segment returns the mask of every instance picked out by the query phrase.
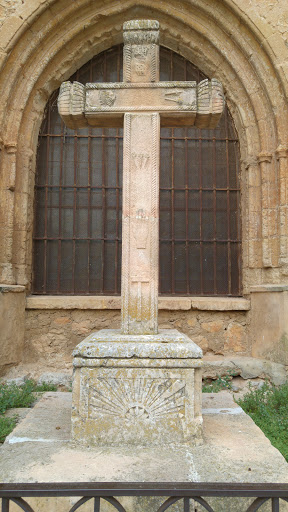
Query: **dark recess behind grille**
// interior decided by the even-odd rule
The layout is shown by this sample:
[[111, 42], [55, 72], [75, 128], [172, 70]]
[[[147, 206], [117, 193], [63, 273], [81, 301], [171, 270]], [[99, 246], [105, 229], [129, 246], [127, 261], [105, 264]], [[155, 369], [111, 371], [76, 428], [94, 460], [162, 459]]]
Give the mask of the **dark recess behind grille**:
[[[49, 100], [46, 115], [40, 131], [35, 192], [35, 212], [33, 294], [95, 294], [120, 295], [121, 257], [122, 142], [122, 128], [90, 128], [74, 131], [66, 128], [57, 114], [57, 90]], [[241, 295], [241, 253], [239, 165], [237, 135], [227, 108], [216, 130], [200, 130], [196, 128], [161, 128], [160, 213], [160, 293], [166, 295]], [[96, 56], [70, 78], [82, 82], [122, 81], [122, 44]], [[160, 48], [160, 80], [201, 80], [206, 77], [189, 62], [169, 49]]]

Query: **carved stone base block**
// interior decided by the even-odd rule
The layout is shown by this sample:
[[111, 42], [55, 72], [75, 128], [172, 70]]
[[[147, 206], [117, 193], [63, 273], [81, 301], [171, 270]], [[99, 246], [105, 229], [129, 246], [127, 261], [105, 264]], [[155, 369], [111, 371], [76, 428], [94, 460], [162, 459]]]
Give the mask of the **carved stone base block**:
[[74, 366], [72, 424], [72, 439], [78, 443], [102, 446], [115, 446], [128, 445], [143, 446], [177, 444], [197, 444], [201, 442], [202, 436], [201, 396], [202, 350], [186, 336], [175, 330], [162, 330], [156, 335], [122, 335], [120, 330], [102, 330], [91, 335], [78, 345], [74, 352]]

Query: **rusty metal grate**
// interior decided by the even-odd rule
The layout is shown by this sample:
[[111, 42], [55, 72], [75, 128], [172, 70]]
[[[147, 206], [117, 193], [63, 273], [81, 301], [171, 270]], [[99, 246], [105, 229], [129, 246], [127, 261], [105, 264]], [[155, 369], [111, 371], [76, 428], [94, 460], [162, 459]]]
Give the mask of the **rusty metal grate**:
[[[47, 106], [47, 112], [40, 131], [35, 192], [35, 208], [33, 294], [120, 294], [121, 258], [122, 156], [122, 128], [90, 128], [74, 131], [65, 127], [57, 112], [57, 91], [52, 96]], [[241, 250], [238, 140], [228, 109], [216, 130], [200, 130], [196, 128], [161, 128], [160, 213], [160, 293], [167, 295], [229, 295], [236, 296], [241, 294]], [[122, 46], [119, 45], [95, 57], [70, 78], [84, 83], [94, 81], [122, 81]], [[206, 77], [187, 60], [167, 49], [160, 48], [160, 80], [200, 80]]]

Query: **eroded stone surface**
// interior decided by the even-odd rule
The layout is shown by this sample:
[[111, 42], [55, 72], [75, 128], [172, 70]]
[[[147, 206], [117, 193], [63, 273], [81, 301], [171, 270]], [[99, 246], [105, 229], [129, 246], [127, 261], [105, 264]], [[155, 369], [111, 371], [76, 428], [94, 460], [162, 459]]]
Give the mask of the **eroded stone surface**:
[[75, 369], [73, 384], [72, 428], [72, 437], [75, 442], [87, 444], [106, 446], [121, 446], [126, 445], [143, 446], [194, 443], [199, 442], [202, 438], [201, 391], [201, 369], [185, 368], [92, 368], [84, 367]]
[[74, 355], [73, 403], [72, 412], [72, 437], [75, 442], [87, 444], [109, 446], [134, 445], [138, 446], [196, 443], [202, 440], [201, 390], [202, 386], [202, 350], [186, 336], [174, 330], [162, 330], [156, 335], [123, 335], [120, 330], [103, 330], [91, 335], [75, 348]]
[[140, 358], [150, 358], [165, 359], [174, 358], [178, 359], [187, 358], [203, 358], [202, 350], [187, 336], [174, 329], [161, 329], [157, 335], [123, 335], [120, 330], [105, 329], [90, 335], [77, 346], [73, 353], [73, 357], [98, 358], [129, 358], [133, 357]]
[[[157, 447], [157, 458], [155, 454], [155, 446], [135, 450], [135, 447], [88, 447], [69, 444], [70, 434], [70, 419], [71, 397], [69, 393], [46, 393], [43, 398], [16, 428], [9, 439], [0, 449], [1, 459], [0, 480], [8, 482], [112, 482], [149, 482], [153, 481], [158, 482], [252, 482], [287, 482], [288, 466], [285, 460], [248, 416], [244, 413], [238, 413], [238, 406], [234, 403], [231, 395], [225, 391], [217, 394], [204, 394], [203, 400], [204, 418], [204, 444], [196, 446], [175, 446]], [[53, 498], [48, 500], [35, 498], [28, 501], [35, 510], [49, 510], [49, 512], [66, 512], [78, 499]], [[164, 500], [143, 498], [139, 503], [129, 498], [118, 498], [128, 512], [150, 512], [157, 509]], [[226, 500], [217, 504], [208, 497], [208, 502], [218, 512], [236, 512], [247, 509], [251, 499], [245, 499], [246, 509], [242, 500]], [[103, 503], [103, 512], [110, 512], [111, 508]], [[183, 503], [180, 504], [177, 512], [183, 512]], [[281, 504], [281, 510], [285, 510], [285, 503]], [[91, 502], [86, 508], [91, 511]]]

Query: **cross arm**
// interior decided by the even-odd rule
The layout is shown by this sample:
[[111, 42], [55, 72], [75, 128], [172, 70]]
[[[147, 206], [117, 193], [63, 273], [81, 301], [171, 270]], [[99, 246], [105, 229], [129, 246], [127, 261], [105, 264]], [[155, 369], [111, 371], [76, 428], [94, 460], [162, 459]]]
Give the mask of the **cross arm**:
[[205, 79], [197, 85], [196, 82], [168, 82], [146, 83], [96, 83], [83, 85], [77, 82], [64, 82], [61, 87], [58, 102], [59, 113], [66, 125], [72, 129], [90, 126], [122, 126], [124, 113], [142, 113], [157, 112], [161, 114], [161, 124], [166, 126], [185, 125], [194, 125], [200, 128], [212, 128], [216, 127], [223, 111], [225, 103], [222, 85], [216, 78], [211, 80]]

